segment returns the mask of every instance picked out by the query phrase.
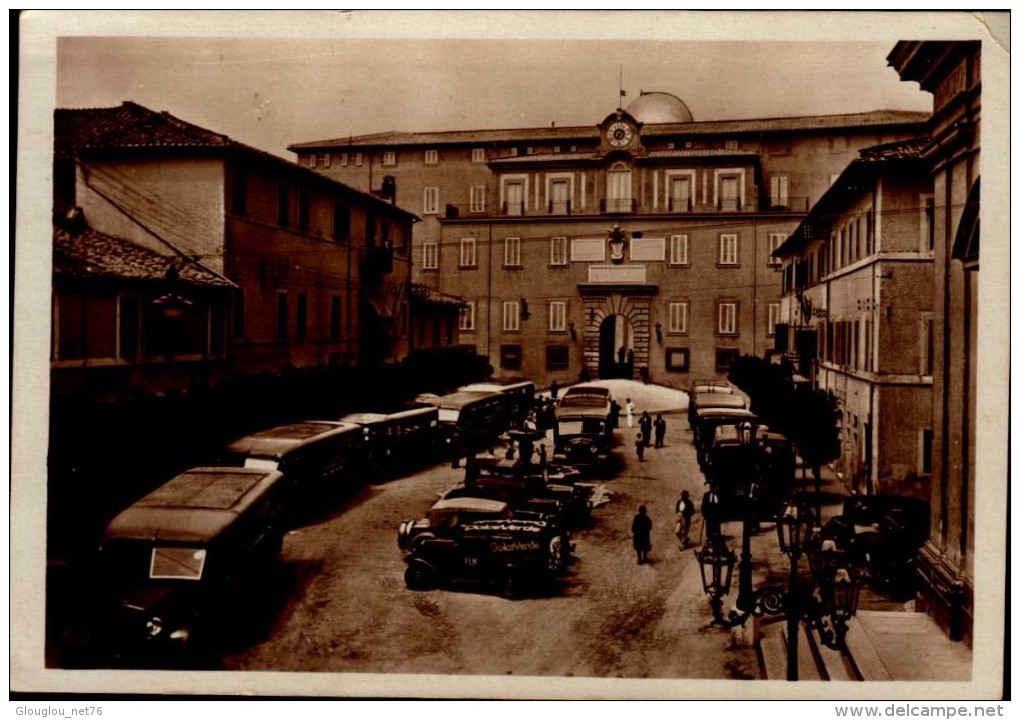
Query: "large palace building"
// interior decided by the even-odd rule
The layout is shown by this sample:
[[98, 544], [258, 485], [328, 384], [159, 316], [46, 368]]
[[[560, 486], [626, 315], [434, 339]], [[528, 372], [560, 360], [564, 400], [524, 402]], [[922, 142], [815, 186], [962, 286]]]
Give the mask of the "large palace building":
[[922, 112], [880, 111], [843, 115], [696, 122], [684, 101], [668, 93], [646, 93], [593, 126], [416, 133], [392, 132], [291, 145], [300, 163], [357, 188], [390, 197], [400, 207], [423, 218], [414, 228], [412, 257], [416, 282], [466, 301], [459, 327], [460, 341], [489, 356], [499, 378], [524, 375], [541, 383], [574, 381], [579, 377], [627, 376], [685, 388], [692, 378], [723, 375], [737, 355], [770, 355], [780, 311], [781, 276], [773, 253], [862, 148], [917, 136], [928, 116]]

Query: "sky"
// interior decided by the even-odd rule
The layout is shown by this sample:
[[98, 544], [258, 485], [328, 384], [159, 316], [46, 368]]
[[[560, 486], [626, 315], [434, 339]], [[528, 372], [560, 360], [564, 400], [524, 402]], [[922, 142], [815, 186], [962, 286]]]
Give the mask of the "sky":
[[[223, 14], [212, 14], [200, 37], [187, 25], [175, 36], [172, 22], [151, 36], [123, 37], [126, 26], [101, 22], [89, 32], [57, 37], [56, 103], [58, 107], [107, 107], [131, 100], [288, 158], [287, 144], [393, 130], [427, 131], [596, 124], [618, 106], [621, 77], [627, 105], [641, 90], [670, 92], [685, 100], [697, 121], [855, 112], [883, 109], [931, 111], [931, 97], [914, 83], [901, 82], [885, 59], [896, 41], [774, 41], [718, 39], [746, 34], [746, 28], [714, 23], [699, 32], [693, 21], [666, 27], [687, 14], [553, 13], [539, 16], [541, 31], [519, 32], [516, 14], [487, 13], [484, 24], [466, 28], [465, 37], [432, 37], [441, 20], [457, 14], [376, 13], [372, 19], [421, 21], [398, 38], [391, 22], [357, 33], [330, 25], [338, 16], [275, 13], [276, 31], [243, 32]], [[594, 24], [596, 32], [577, 32], [585, 20], [611, 20]], [[629, 34], [652, 39], [617, 38]]]

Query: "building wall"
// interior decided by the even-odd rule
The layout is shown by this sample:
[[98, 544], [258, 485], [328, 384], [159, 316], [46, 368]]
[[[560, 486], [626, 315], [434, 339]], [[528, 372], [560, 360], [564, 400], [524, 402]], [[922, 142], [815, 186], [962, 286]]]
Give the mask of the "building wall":
[[84, 209], [86, 221], [96, 230], [127, 239], [162, 255], [174, 254], [161, 237], [186, 254], [200, 257], [203, 263], [214, 270], [222, 271], [224, 246], [224, 162], [218, 158], [160, 156], [127, 160], [87, 159], [80, 161], [77, 170], [76, 203]]

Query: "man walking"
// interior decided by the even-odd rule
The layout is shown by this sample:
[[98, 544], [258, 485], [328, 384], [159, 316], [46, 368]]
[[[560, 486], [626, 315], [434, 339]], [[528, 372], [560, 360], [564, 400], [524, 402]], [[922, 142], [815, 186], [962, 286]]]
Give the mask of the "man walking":
[[666, 423], [660, 412], [656, 417], [654, 424], [655, 438], [655, 448], [660, 448], [664, 446], [664, 438], [666, 430]]
[[652, 528], [652, 520], [648, 517], [646, 506], [641, 505], [638, 510], [632, 521], [632, 528], [633, 546], [637, 554], [637, 564], [644, 564], [648, 562], [648, 553], [650, 550], [650, 536]]
[[646, 411], [644, 411], [639, 420], [639, 426], [644, 439], [644, 443], [646, 447], [650, 446], [652, 441], [652, 426], [653, 422], [650, 414]]
[[693, 502], [690, 498], [687, 490], [683, 490], [680, 498], [676, 504], [675, 527], [675, 532], [680, 544], [680, 549], [683, 550], [690, 546], [689, 535], [692, 517], [695, 511]]
[[635, 442], [637, 455], [640, 462], [644, 462], [645, 439], [642, 432], [639, 431], [636, 435]]

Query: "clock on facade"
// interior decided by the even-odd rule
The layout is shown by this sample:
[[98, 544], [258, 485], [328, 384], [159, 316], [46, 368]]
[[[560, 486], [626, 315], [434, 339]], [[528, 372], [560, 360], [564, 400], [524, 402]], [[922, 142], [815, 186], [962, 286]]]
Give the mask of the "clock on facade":
[[611, 124], [607, 129], [606, 135], [608, 143], [615, 147], [625, 147], [630, 143], [633, 137], [633, 131], [630, 125], [624, 122], [618, 121]]

